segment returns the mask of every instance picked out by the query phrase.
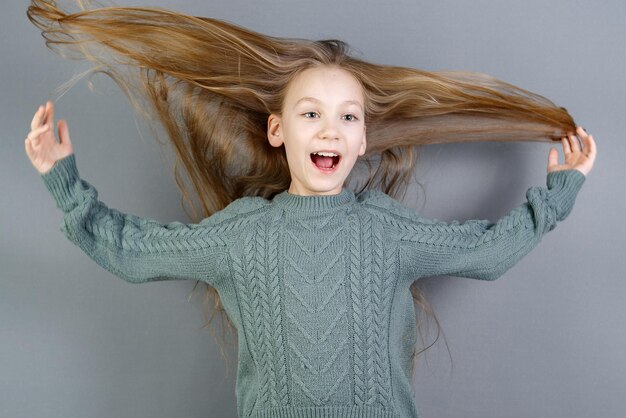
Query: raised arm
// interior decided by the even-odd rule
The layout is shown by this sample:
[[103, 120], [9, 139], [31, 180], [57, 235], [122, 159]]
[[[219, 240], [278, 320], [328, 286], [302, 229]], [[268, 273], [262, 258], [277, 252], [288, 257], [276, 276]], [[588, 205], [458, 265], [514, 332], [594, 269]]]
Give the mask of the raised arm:
[[584, 152], [575, 136], [570, 135], [562, 140], [566, 163], [559, 164], [556, 149], [552, 148], [549, 155], [546, 187], [530, 187], [526, 193], [527, 201], [494, 223], [487, 220], [472, 220], [461, 223], [454, 221], [450, 223], [434, 220], [415, 218], [406, 221], [400, 240], [402, 260], [409, 272], [409, 277], [423, 277], [447, 275], [487, 280], [493, 280], [501, 276], [539, 243], [545, 233], [555, 228], [557, 222], [564, 220], [571, 212], [577, 195], [593, 165], [596, 153], [595, 144], [592, 137], [579, 128], [578, 133], [583, 141]]
[[58, 206], [64, 213], [61, 229], [68, 238], [101, 266], [123, 279], [134, 283], [170, 279], [188, 279], [203, 280], [214, 285], [220, 274], [220, 269], [226, 253], [226, 232], [228, 226], [217, 224], [214, 218], [209, 218], [199, 224], [188, 225], [178, 222], [161, 224], [153, 220], [122, 213], [107, 206], [98, 200], [98, 194], [95, 188], [80, 178], [70, 141], [67, 126], [64, 122], [59, 124], [60, 143], [56, 142], [52, 131], [54, 108], [49, 102], [45, 107], [40, 107], [34, 117], [30, 132], [26, 140], [26, 151]]
[[134, 283], [162, 280], [185, 279], [202, 280], [214, 285], [220, 274], [221, 265], [226, 255], [226, 227], [213, 224], [210, 218], [198, 224], [186, 224], [179, 222], [162, 224], [154, 220], [123, 213], [108, 207], [98, 199], [97, 189], [78, 176], [74, 153], [56, 163], [50, 171], [42, 175], [42, 179], [55, 200], [57, 205], [64, 213], [61, 229], [68, 238], [101, 266], [125, 280]]

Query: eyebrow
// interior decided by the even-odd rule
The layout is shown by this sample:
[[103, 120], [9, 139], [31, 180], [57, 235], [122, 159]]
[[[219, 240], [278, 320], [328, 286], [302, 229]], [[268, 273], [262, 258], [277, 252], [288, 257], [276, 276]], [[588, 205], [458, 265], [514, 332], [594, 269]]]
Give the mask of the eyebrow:
[[[321, 103], [321, 101], [313, 97], [308, 96], [304, 97], [303, 97], [297, 101], [294, 105], [294, 109], [299, 103], [306, 101], [310, 101], [318, 103]], [[353, 104], [359, 106], [360, 109], [363, 110], [363, 106], [359, 101], [355, 100], [347, 100], [341, 103], [344, 104]]]

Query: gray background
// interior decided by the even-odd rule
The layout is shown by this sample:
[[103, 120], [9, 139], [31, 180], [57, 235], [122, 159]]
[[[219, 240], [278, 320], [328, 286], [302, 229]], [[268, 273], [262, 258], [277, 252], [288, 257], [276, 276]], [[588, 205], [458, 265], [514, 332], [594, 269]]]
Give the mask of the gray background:
[[[570, 216], [543, 239], [542, 243], [495, 283], [450, 277], [431, 278], [421, 283], [442, 324], [454, 360], [451, 364], [442, 340], [429, 351], [416, 376], [416, 400], [424, 417], [622, 417], [626, 408], [626, 372], [624, 224], [625, 80], [626, 4], [622, 1], [394, 1], [238, 1], [126, 0], [120, 4], [164, 6], [194, 14], [222, 18], [271, 35], [316, 38], [340, 37], [353, 45], [369, 60], [433, 70], [458, 69], [485, 72], [543, 95], [563, 106], [597, 139], [599, 156]], [[83, 68], [80, 63], [65, 61], [45, 48], [39, 32], [26, 19], [27, 0], [3, 2], [0, 29], [0, 76], [2, 142], [0, 192], [0, 417], [234, 417], [237, 409], [234, 394], [236, 350], [230, 349], [231, 368], [227, 371], [213, 336], [202, 327], [202, 299], [189, 296], [194, 282], [162, 282], [136, 286], [123, 281], [104, 271], [65, 239], [59, 230], [61, 215], [23, 151], [23, 141], [36, 106], [53, 96], [52, 90]], [[146, 129], [138, 128], [130, 106], [110, 81], [97, 76], [95, 93], [83, 81], [57, 101], [57, 117], [68, 119], [81, 176], [99, 188], [101, 200], [118, 209], [165, 222], [188, 219], [181, 208], [170, 164]], [[405, 202], [426, 216], [444, 220], [497, 219], [524, 201], [527, 187], [544, 184], [549, 144], [448, 144], [425, 148], [416, 174], [425, 188], [413, 187]]]

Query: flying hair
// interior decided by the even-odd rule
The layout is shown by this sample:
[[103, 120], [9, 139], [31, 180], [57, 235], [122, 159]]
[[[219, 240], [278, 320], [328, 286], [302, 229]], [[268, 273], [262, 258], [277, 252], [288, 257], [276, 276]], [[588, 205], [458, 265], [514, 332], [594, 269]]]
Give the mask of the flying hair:
[[[451, 71], [426, 71], [405, 67], [370, 63], [351, 55], [350, 47], [341, 40], [309, 40], [267, 36], [221, 20], [193, 16], [160, 8], [144, 7], [93, 7], [84, 0], [71, 0], [77, 9], [69, 13], [52, 0], [32, 0], [27, 12], [28, 18], [41, 30], [49, 48], [68, 58], [88, 61], [93, 64], [91, 73], [101, 72], [111, 77], [131, 101], [138, 112], [157, 120], [164, 129], [176, 156], [175, 173], [177, 184], [190, 204], [194, 220], [210, 216], [242, 196], [260, 196], [268, 199], [289, 188], [290, 176], [284, 148], [272, 148], [267, 139], [267, 120], [270, 113], [280, 114], [288, 85], [302, 70], [319, 66], [336, 66], [351, 73], [363, 88], [365, 100], [365, 122], [367, 129], [367, 150], [356, 164], [367, 168], [357, 192], [376, 188], [398, 199], [403, 196], [413, 173], [419, 148], [428, 144], [481, 141], [556, 141], [577, 126], [565, 108], [557, 106], [546, 98], [482, 73]], [[197, 198], [199, 209], [191, 204], [190, 194]]]

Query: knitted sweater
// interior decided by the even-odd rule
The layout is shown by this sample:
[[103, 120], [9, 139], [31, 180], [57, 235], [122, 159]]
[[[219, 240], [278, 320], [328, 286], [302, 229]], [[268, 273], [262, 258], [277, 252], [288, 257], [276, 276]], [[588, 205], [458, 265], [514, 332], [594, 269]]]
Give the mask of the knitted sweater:
[[269, 200], [258, 197], [244, 197], [197, 224], [171, 223], [163, 224], [110, 209], [97, 199], [97, 190], [78, 176], [74, 154], [59, 161], [41, 178], [64, 214], [61, 230], [98, 264], [126, 281], [137, 283], [169, 279], [202, 280], [215, 288], [238, 333], [237, 408], [240, 417], [308, 417], [401, 418], [418, 416], [411, 384], [412, 353], [417, 334], [410, 284], [416, 279], [429, 276], [448, 275], [487, 280], [497, 279], [539, 243], [543, 235], [569, 214], [586, 176], [576, 169], [547, 173], [547, 187], [530, 187], [526, 193], [527, 201], [494, 223], [484, 220], [446, 223], [435, 219], [425, 219], [378, 190], [355, 194], [347, 188], [337, 195], [299, 196], [283, 192]]

